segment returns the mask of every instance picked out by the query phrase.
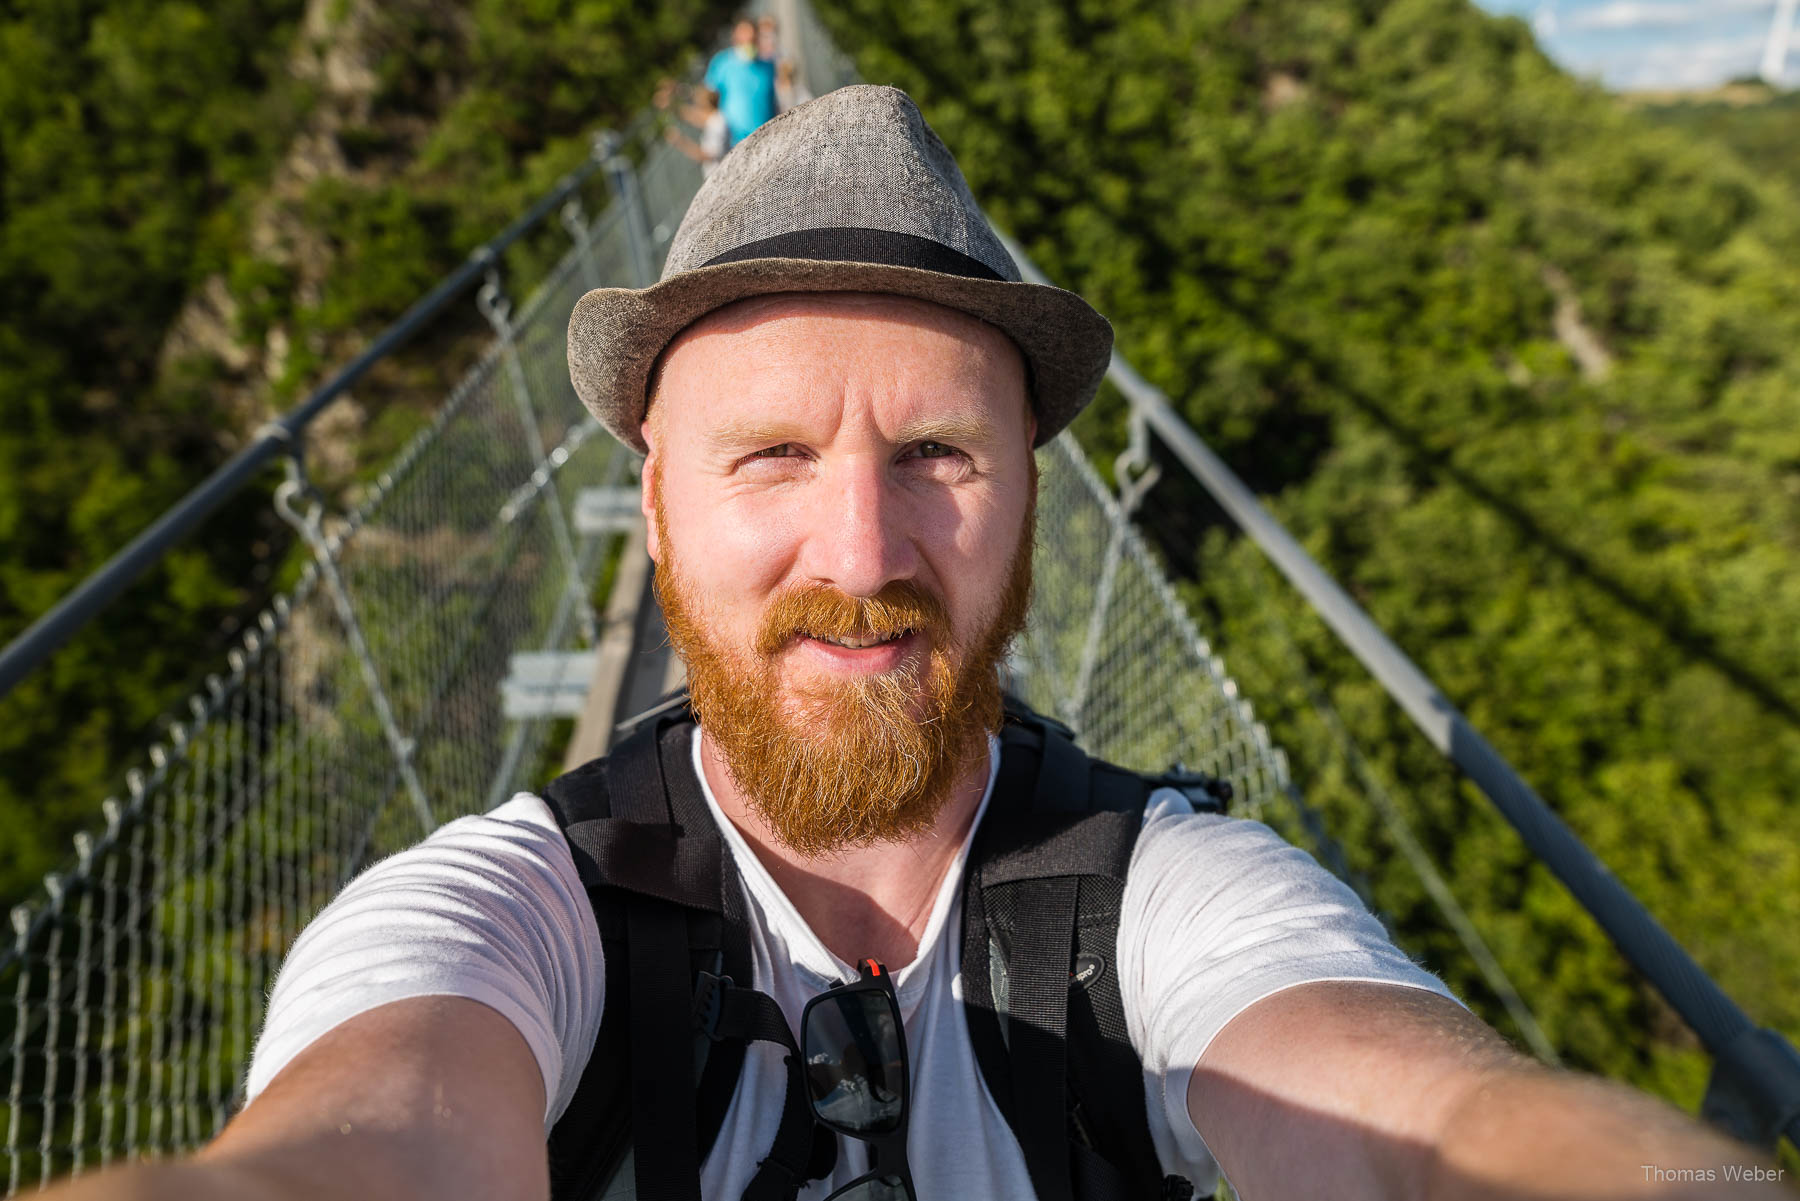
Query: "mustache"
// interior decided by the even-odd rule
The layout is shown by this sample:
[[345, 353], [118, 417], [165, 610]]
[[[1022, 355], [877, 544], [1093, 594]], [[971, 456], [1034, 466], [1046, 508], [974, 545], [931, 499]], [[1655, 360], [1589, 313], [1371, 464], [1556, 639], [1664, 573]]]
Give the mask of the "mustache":
[[949, 618], [943, 601], [915, 580], [898, 580], [889, 582], [874, 597], [852, 597], [826, 584], [803, 585], [780, 594], [769, 606], [757, 638], [756, 649], [763, 656], [773, 655], [799, 635], [839, 639], [854, 637], [888, 638], [907, 632], [928, 633], [938, 645], [948, 644]]

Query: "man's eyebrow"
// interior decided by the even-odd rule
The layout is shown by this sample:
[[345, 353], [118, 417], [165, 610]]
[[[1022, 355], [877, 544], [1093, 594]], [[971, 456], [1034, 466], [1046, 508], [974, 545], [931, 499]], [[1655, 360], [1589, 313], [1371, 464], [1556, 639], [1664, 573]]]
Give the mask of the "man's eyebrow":
[[732, 449], [747, 445], [768, 446], [799, 439], [802, 433], [796, 426], [762, 417], [746, 417], [727, 418], [705, 431], [704, 440], [713, 448]]
[[904, 445], [926, 440], [947, 442], [954, 444], [989, 442], [997, 436], [996, 423], [985, 415], [966, 412], [922, 416], [907, 422], [900, 427], [896, 441]]
[[[899, 427], [894, 441], [902, 446], [927, 440], [948, 442], [954, 444], [987, 442], [998, 436], [996, 423], [985, 415], [964, 412], [924, 415], [908, 420]], [[805, 439], [805, 432], [796, 424], [754, 416], [743, 416], [723, 420], [706, 431], [704, 437], [707, 444], [716, 449], [733, 449], [745, 446], [766, 446]]]

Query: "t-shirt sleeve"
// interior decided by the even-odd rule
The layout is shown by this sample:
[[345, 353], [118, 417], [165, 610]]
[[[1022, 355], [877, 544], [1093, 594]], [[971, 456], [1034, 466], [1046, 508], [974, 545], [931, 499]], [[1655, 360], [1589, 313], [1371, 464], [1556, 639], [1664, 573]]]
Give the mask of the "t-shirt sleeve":
[[711, 160], [721, 159], [728, 150], [729, 134], [728, 126], [722, 112], [714, 110], [702, 128], [699, 143], [703, 153]]
[[1260, 822], [1194, 812], [1184, 796], [1170, 789], [1153, 795], [1129, 870], [1120, 922], [1118, 954], [1122, 997], [1129, 1035], [1144, 1064], [1151, 1131], [1166, 1170], [1201, 1181], [1217, 1171], [1185, 1103], [1189, 1079], [1209, 1043], [1235, 1016], [1265, 997], [1303, 983], [1344, 980], [1375, 981], [1451, 995], [1441, 982], [1407, 958], [1350, 888]]
[[246, 1098], [255, 1098], [284, 1066], [325, 1032], [355, 1016], [389, 1002], [420, 996], [460, 996], [482, 1002], [511, 1021], [528, 1043], [545, 1081], [547, 1131], [568, 1105], [587, 1056], [565, 1055], [565, 1048], [591, 1048], [598, 1032], [604, 997], [604, 969], [599, 932], [566, 843], [544, 801], [523, 793], [488, 814], [451, 821], [415, 846], [379, 862], [354, 879], [300, 934], [278, 974], [246, 1080]]

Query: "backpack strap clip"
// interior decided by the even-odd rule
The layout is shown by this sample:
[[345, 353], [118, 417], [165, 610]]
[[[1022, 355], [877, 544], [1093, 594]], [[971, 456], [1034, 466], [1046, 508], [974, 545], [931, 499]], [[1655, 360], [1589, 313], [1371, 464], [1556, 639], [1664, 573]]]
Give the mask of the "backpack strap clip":
[[1162, 1192], [1163, 1201], [1192, 1201], [1195, 1191], [1193, 1183], [1187, 1178], [1175, 1174], [1164, 1177]]
[[736, 985], [732, 976], [701, 970], [696, 973], [696, 984], [690, 1012], [696, 1032], [715, 1042], [731, 1041], [746, 1042], [766, 1041], [780, 1045], [791, 1055], [799, 1055], [797, 1042], [777, 1002], [766, 993]]
[[726, 991], [734, 987], [733, 978], [702, 970], [697, 973], [691, 1015], [695, 1030], [713, 1042], [723, 1041], [727, 1037], [720, 1029]]
[[1236, 794], [1230, 781], [1192, 770], [1177, 762], [1161, 775], [1145, 777], [1152, 789], [1171, 788], [1181, 792], [1197, 810], [1224, 813]]

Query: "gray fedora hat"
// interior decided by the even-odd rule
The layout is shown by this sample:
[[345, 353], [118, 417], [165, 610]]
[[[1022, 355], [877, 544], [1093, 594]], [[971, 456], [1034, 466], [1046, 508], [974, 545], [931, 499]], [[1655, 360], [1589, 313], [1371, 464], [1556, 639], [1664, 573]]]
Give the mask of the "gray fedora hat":
[[645, 289], [603, 288], [590, 291], [577, 302], [568, 328], [570, 373], [580, 398], [610, 432], [640, 453], [649, 379], [658, 356], [683, 329], [713, 310], [744, 298], [775, 293], [848, 291], [892, 294], [935, 302], [983, 319], [1008, 334], [1027, 360], [1041, 444], [1058, 432], [1092, 399], [1109, 362], [1113, 331], [1107, 321], [1075, 293], [1021, 281], [1017, 266], [986, 222], [953, 158], [905, 93], [891, 87], [853, 86], [829, 93], [768, 122], [733, 149], [701, 187], [671, 244], [661, 281]]

